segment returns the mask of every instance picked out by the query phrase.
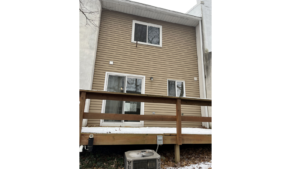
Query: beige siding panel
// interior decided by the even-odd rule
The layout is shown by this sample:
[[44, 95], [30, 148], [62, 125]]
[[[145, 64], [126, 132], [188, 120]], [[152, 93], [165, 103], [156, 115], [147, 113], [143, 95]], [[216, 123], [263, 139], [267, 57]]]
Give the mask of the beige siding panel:
[[[167, 79], [184, 80], [186, 85], [186, 96], [199, 98], [199, 82], [193, 78], [198, 76], [197, 53], [195, 28], [187, 26], [135, 16], [103, 9], [102, 13], [97, 52], [92, 89], [100, 90], [104, 90], [105, 72], [113, 72], [129, 74], [142, 75], [146, 77], [145, 82], [145, 93], [156, 95], [167, 95]], [[162, 26], [162, 47], [159, 47], [139, 44], [136, 48], [136, 44], [131, 42], [132, 24], [133, 19], [134, 20], [156, 24]], [[145, 115], [151, 115], [154, 111], [156, 115], [176, 115], [175, 105], [167, 104], [145, 103]], [[200, 106], [196, 106], [182, 105], [182, 113], [186, 116], [201, 116]], [[144, 127], [176, 127], [176, 122], [150, 121], [144, 121]], [[90, 113], [101, 113], [102, 100], [91, 100], [90, 109]], [[182, 127], [201, 127], [201, 122], [182, 122]], [[88, 120], [88, 126], [100, 126], [100, 120]], [[114, 61], [113, 65], [109, 65], [109, 61]], [[148, 80], [151, 76], [155, 79], [152, 81]]]
[[[165, 104], [149, 103], [145, 103], [145, 115], [151, 115], [153, 111], [154, 113], [155, 111], [155, 115], [176, 115], [176, 105], [170, 104]], [[200, 113], [200, 106], [182, 105], [182, 113], [184, 113], [184, 116], [201, 116]], [[144, 124], [144, 126], [153, 127], [174, 127], [176, 126], [176, 122], [156, 121], [145, 121]], [[201, 126], [201, 122], [182, 122], [182, 127], [199, 127]]]

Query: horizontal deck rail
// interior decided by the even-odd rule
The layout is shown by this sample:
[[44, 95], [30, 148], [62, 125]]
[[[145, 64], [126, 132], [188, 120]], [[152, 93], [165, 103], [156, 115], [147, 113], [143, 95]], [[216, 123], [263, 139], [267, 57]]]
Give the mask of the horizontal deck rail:
[[163, 96], [157, 95], [137, 94], [122, 93], [112, 92], [101, 91], [83, 90], [79, 90], [82, 92], [86, 92], [86, 98], [89, 99], [111, 100], [128, 101], [146, 102], [157, 103], [176, 104], [178, 98], [179, 100], [180, 98], [182, 106], [183, 105], [194, 105], [207, 106], [211, 106], [211, 100], [209, 99], [201, 99], [191, 98], [181, 97]]
[[[140, 120], [159, 121], [175, 121], [177, 120], [176, 116], [162, 115], [140, 115], [122, 114], [114, 114], [96, 113], [84, 113], [83, 118], [84, 119], [100, 119], [119, 120]], [[181, 121], [185, 121], [204, 122], [211, 122], [211, 117], [207, 117], [191, 116], [181, 116]]]
[[[79, 144], [87, 142], [83, 140], [82, 141], [81, 137], [86, 138], [88, 134], [81, 133], [83, 119], [100, 119], [123, 120], [139, 120], [162, 121], [176, 121], [176, 127], [177, 131], [176, 135], [172, 135], [172, 141], [167, 142], [167, 144], [173, 144], [182, 145], [182, 143], [187, 144], [191, 144], [196, 143], [195, 139], [199, 139], [200, 143], [202, 138], [207, 140], [202, 142], [208, 143], [207, 139], [212, 139], [211, 136], [199, 136], [187, 135], [181, 134], [181, 121], [207, 122], [212, 122], [211, 117], [187, 116], [181, 116], [181, 105], [188, 105], [211, 106], [213, 102], [209, 99], [200, 99], [181, 97], [161, 96], [157, 95], [135, 94], [121, 93], [101, 91], [87, 90], [80, 90], [80, 115]], [[155, 103], [159, 103], [176, 104], [176, 116], [162, 115], [142, 115], [120, 114], [91, 113], [84, 113], [85, 99], [115, 100], [126, 101], [148, 102]], [[129, 135], [120, 134], [116, 135], [97, 134], [96, 137], [103, 138], [100, 140], [107, 139], [107, 143], [105, 141], [96, 145], [115, 144], [127, 144], [123, 142]], [[150, 142], [154, 144], [155, 139], [149, 139], [152, 141], [144, 141], [143, 143]], [[113, 137], [114, 143], [109, 142]], [[137, 137], [141, 138], [141, 136], [131, 136], [129, 137]], [[151, 134], [151, 138], [155, 138]], [[150, 136], [144, 136], [149, 138]]]

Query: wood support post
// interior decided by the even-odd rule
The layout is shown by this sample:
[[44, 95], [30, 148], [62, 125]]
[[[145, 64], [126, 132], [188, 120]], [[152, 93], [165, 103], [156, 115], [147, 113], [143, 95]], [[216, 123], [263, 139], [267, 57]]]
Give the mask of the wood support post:
[[174, 147], [175, 161], [176, 163], [180, 162], [180, 145], [182, 145], [181, 126], [181, 99], [177, 99], [176, 104], [176, 121], [177, 119], [176, 124], [177, 132], [176, 139], [177, 143]]
[[176, 106], [176, 114], [177, 122], [176, 120], [177, 135], [177, 145], [182, 145], [182, 139], [181, 134], [182, 132], [181, 129], [182, 131], [181, 126], [181, 99], [177, 99]]
[[174, 147], [175, 161], [175, 163], [179, 163], [180, 161], [180, 145], [175, 144]]
[[86, 92], [81, 92], [80, 97], [79, 113], [79, 125], [80, 123], [79, 128], [79, 145], [80, 147], [81, 133], [83, 119], [83, 115], [85, 106], [86, 96]]

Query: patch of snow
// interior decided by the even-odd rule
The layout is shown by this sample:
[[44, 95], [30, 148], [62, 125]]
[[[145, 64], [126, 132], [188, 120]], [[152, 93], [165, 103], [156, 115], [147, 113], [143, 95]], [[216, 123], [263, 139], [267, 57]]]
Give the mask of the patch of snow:
[[188, 166], [176, 168], [172, 167], [168, 167], [167, 169], [208, 169], [212, 167], [212, 163], [208, 162], [206, 162], [202, 163], [204, 162], [196, 164], [195, 164]]
[[[82, 133], [101, 133], [120, 134], [176, 134], [176, 128], [156, 127], [138, 127], [134, 128], [116, 127], [82, 127]], [[210, 135], [212, 134], [212, 130], [211, 129], [195, 128], [182, 128], [182, 134], [193, 134], [206, 135], [204, 134]]]

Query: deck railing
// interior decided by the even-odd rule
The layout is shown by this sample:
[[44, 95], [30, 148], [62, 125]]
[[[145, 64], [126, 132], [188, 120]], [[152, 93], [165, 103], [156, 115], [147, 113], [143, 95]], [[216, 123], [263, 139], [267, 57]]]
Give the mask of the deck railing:
[[[80, 112], [79, 121], [80, 125], [79, 130], [79, 144], [80, 146], [82, 123], [83, 119], [99, 119], [122, 120], [138, 120], [161, 121], [176, 121], [176, 145], [182, 145], [182, 139], [181, 132], [182, 134], [181, 121], [206, 122], [212, 122], [211, 117], [187, 116], [181, 116], [181, 105], [192, 105], [207, 106], [211, 106], [212, 102], [210, 99], [198, 99], [182, 97], [161, 96], [157, 95], [137, 94], [120, 93], [100, 91], [86, 90], [80, 90]], [[116, 114], [94, 113], [84, 113], [85, 102], [87, 98], [88, 99], [113, 100], [126, 101], [149, 102], [154, 103], [159, 103], [176, 104], [176, 116], [158, 115], [142, 115], [120, 114]]]

